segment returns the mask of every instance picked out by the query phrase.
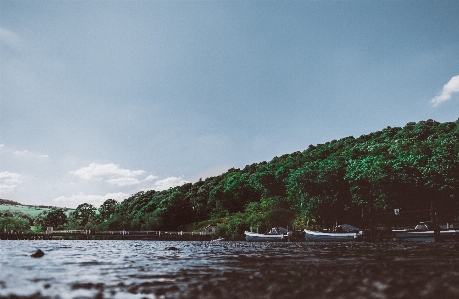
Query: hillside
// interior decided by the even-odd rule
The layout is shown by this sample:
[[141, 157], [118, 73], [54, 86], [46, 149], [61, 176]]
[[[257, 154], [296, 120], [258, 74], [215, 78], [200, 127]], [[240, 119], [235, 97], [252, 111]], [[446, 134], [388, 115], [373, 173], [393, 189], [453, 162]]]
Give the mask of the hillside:
[[0, 205], [21, 205], [20, 203], [10, 200], [4, 199], [0, 199]]
[[[347, 137], [322, 144], [310, 145], [307, 149], [246, 166], [242, 169], [230, 169], [221, 175], [161, 191], [139, 192], [119, 203], [110, 198], [97, 210], [91, 205], [85, 204], [77, 208], [78, 213], [69, 218], [68, 226], [73, 229], [80, 228], [95, 230], [201, 230], [207, 225], [213, 223], [218, 224], [217, 235], [237, 239], [246, 229], [255, 228], [264, 231], [276, 226], [280, 226], [300, 229], [307, 226], [332, 227], [337, 224], [346, 223], [359, 227], [365, 227], [368, 215], [372, 213], [374, 223], [387, 220], [375, 215], [393, 215], [393, 209], [399, 209], [404, 212], [423, 209], [429, 213], [419, 216], [421, 221], [430, 219], [429, 210], [432, 205], [436, 208], [442, 222], [459, 222], [459, 121], [442, 123], [429, 120], [416, 123], [412, 122], [402, 127], [388, 127], [380, 131], [358, 137]], [[23, 205], [2, 199], [0, 212], [19, 212], [33, 218], [50, 207]], [[71, 212], [66, 209], [67, 218]]]
[[445, 219], [452, 220], [456, 217], [459, 206], [459, 121], [442, 123], [430, 120], [416, 123], [412, 122], [402, 127], [388, 127], [380, 131], [355, 138], [351, 136], [323, 144], [311, 145], [304, 151], [288, 154], [265, 161], [248, 165], [242, 169], [230, 169], [224, 174], [162, 191], [140, 192], [126, 199], [118, 205], [115, 214], [104, 224], [104, 228], [117, 229], [139, 229], [174, 230], [186, 228], [191, 224], [211, 219], [221, 224], [222, 233], [234, 236], [251, 226], [265, 229], [277, 225], [299, 227], [314, 224], [329, 227], [336, 223], [352, 223], [359, 225], [363, 209], [382, 212], [397, 208], [408, 210], [429, 208], [433, 201], [442, 211]]
[[[4, 199], [0, 199], [0, 213], [4, 212], [17, 213], [21, 213], [30, 217], [34, 217], [38, 216], [41, 212], [48, 211], [53, 208], [57, 208], [57, 207], [41, 205], [24, 205], [18, 202], [10, 200]], [[63, 208], [63, 209], [67, 215], [69, 215], [71, 211], [75, 210], [73, 209]]]

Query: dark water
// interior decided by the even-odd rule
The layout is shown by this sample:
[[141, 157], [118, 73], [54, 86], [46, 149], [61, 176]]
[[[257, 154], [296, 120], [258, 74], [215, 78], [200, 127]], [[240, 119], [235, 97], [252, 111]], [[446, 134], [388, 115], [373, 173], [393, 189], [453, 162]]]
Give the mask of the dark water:
[[[126, 241], [0, 241], [0, 298], [459, 298], [459, 243], [331, 243], [327, 244], [299, 243], [196, 242]], [[29, 257], [38, 247], [46, 254], [40, 258]]]

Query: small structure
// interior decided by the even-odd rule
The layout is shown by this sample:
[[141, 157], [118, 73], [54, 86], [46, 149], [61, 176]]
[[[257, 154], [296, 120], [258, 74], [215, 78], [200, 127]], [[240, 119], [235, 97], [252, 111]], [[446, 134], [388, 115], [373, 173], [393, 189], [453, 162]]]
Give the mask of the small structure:
[[51, 235], [53, 232], [53, 227], [47, 227], [46, 231], [46, 235]]
[[348, 224], [342, 224], [335, 227], [335, 231], [338, 232], [355, 233], [357, 233], [363, 230]]
[[284, 234], [288, 234], [288, 229], [281, 227], [274, 227], [274, 229], [273, 227], [269, 233], [270, 234], [278, 234], [276, 235]]
[[415, 230], [420, 231], [427, 231], [428, 229], [428, 227], [426, 223], [422, 222], [421, 222], [415, 226]]
[[211, 224], [209, 225], [204, 229], [203, 234], [208, 235], [215, 233], [215, 231], [217, 227], [217, 225], [215, 224]]

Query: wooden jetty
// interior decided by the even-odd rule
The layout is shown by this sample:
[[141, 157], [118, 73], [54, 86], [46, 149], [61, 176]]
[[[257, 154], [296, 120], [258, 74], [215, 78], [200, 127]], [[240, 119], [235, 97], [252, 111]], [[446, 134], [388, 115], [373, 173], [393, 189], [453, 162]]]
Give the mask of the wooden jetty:
[[61, 239], [66, 240], [158, 240], [181, 241], [211, 241], [211, 235], [197, 232], [152, 231], [104, 231], [76, 230], [50, 231], [48, 229], [46, 233], [31, 233], [13, 232], [5, 233], [7, 232], [0, 233], [0, 240], [57, 240]]
[[[369, 241], [400, 240], [413, 240], [417, 239], [437, 242], [446, 241], [459, 241], [459, 232], [457, 224], [451, 225], [450, 218], [441, 216], [447, 214], [445, 210], [438, 210], [432, 201], [430, 209], [411, 210], [407, 211], [399, 209], [394, 209], [394, 211], [386, 212], [373, 213], [370, 207], [367, 214], [362, 208], [363, 236], [362, 240]], [[425, 229], [420, 230], [414, 228], [420, 223], [425, 224]], [[440, 225], [440, 220], [444, 221], [445, 225]]]

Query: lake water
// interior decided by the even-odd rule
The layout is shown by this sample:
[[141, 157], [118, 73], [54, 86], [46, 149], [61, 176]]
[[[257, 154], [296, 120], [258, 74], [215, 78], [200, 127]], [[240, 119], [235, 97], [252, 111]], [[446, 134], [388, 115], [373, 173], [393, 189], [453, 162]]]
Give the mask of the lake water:
[[[459, 243], [332, 243], [326, 244], [301, 242], [297, 243], [198, 242], [127, 241], [0, 241], [0, 298], [203, 298], [459, 298]], [[46, 254], [40, 258], [29, 257], [38, 248]]]

